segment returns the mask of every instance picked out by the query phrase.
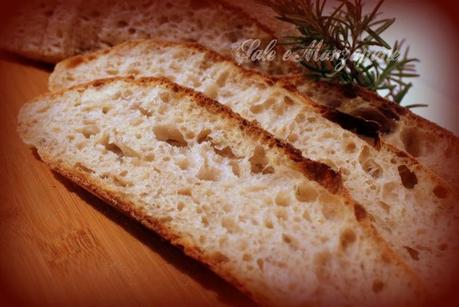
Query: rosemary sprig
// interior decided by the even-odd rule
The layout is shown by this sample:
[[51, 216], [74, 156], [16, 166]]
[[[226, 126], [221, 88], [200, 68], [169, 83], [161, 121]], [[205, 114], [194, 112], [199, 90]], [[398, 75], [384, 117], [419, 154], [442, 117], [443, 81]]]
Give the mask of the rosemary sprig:
[[[353, 86], [358, 85], [382, 93], [389, 99], [399, 104], [413, 85], [405, 79], [418, 77], [415, 68], [415, 64], [419, 59], [408, 57], [409, 47], [402, 53], [403, 41], [397, 42], [392, 47], [382, 38], [381, 34], [395, 22], [395, 18], [381, 18], [379, 10], [384, 0], [380, 0], [370, 12], [364, 12], [362, 0], [338, 0], [337, 4], [332, 10], [326, 10], [326, 0], [258, 0], [264, 4], [269, 5], [279, 15], [278, 19], [292, 24], [299, 30], [299, 35], [286, 37], [281, 40], [283, 44], [288, 45], [292, 51], [299, 51], [307, 49], [320, 42], [320, 53], [326, 53], [338, 55], [324, 60], [303, 59], [299, 62], [307, 69], [308, 75], [317, 79]], [[379, 52], [380, 57], [368, 56], [379, 50], [391, 50], [391, 55], [384, 54]]]

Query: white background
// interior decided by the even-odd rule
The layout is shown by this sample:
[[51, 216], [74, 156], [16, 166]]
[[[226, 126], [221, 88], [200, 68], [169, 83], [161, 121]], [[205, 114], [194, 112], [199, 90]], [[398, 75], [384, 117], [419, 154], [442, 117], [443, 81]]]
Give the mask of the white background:
[[[421, 62], [416, 65], [420, 77], [412, 80], [414, 86], [403, 100], [402, 105], [417, 103], [424, 103], [430, 105], [425, 108], [416, 108], [412, 111], [450, 130], [459, 136], [459, 104], [456, 100], [459, 92], [459, 83], [457, 79], [459, 71], [458, 58], [457, 37], [454, 33], [454, 27], [451, 21], [447, 19], [435, 5], [412, 0], [402, 1], [388, 0], [381, 6], [382, 17], [396, 17], [396, 23], [384, 33], [383, 37], [391, 43], [398, 39], [406, 38], [407, 42], [410, 46], [410, 53], [412, 57], [419, 58]], [[375, 5], [370, 3], [368, 7]]]

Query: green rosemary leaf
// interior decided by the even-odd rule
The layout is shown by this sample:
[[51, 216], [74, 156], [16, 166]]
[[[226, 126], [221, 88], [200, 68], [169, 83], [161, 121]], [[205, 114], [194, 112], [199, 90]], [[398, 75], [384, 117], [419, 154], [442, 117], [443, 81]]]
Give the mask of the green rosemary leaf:
[[[389, 44], [382, 39], [379, 35], [379, 34], [369, 28], [367, 28], [366, 31], [369, 35], [366, 39], [365, 37], [365, 41], [369, 42], [368, 43], [367, 45], [371, 44], [372, 45], [382, 46], [383, 47], [389, 49], [391, 48]], [[373, 39], [376, 42], [372, 42]]]
[[404, 107], [409, 109], [413, 108], [422, 107], [428, 107], [428, 105], [426, 104], [411, 104], [409, 105], [405, 105]]
[[407, 94], [408, 90], [412, 87], [412, 83], [409, 83], [403, 88], [394, 96], [392, 97], [395, 102], [400, 103], [403, 99], [406, 94]]
[[[282, 21], [287, 22], [295, 26], [299, 33], [297, 36], [290, 36], [279, 41], [295, 51], [300, 51], [310, 47], [312, 42], [322, 42], [322, 48], [320, 52], [339, 50], [349, 56], [344, 59], [344, 66], [340, 71], [335, 71], [335, 67], [342, 63], [343, 58], [319, 62], [309, 61], [301, 61], [300, 63], [305, 69], [305, 74], [321, 80], [352, 86], [362, 86], [374, 91], [382, 90], [387, 91], [387, 97], [395, 102], [400, 103], [412, 86], [406, 79], [418, 77], [415, 65], [420, 60], [409, 57], [409, 47], [403, 50], [404, 41], [396, 41], [392, 47], [387, 43], [383, 37], [384, 32], [394, 24], [396, 18], [381, 18], [380, 10], [384, 0], [379, 0], [375, 6], [367, 13], [362, 0], [338, 0], [333, 8], [327, 9], [327, 0], [256, 0], [269, 6], [278, 14], [277, 18]], [[392, 52], [391, 56], [385, 55], [381, 58], [376, 59], [365, 57], [361, 60], [354, 60], [352, 56], [357, 55], [367, 56], [367, 52], [372, 52], [379, 49]]]

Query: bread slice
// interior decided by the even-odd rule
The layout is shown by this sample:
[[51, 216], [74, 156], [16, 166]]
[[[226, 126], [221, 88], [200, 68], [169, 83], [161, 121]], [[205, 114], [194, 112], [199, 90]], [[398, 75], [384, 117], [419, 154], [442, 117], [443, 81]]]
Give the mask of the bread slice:
[[454, 191], [444, 182], [407, 155], [385, 144], [374, 147], [357, 136], [323, 117], [323, 109], [308, 100], [293, 88], [286, 88], [280, 83], [252, 71], [247, 70], [198, 45], [190, 43], [171, 43], [145, 40], [125, 43], [113, 48], [84, 56], [78, 56], [59, 63], [50, 77], [50, 89], [54, 90], [91, 80], [113, 75], [158, 76], [167, 77], [181, 85], [192, 88], [230, 107], [247, 119], [258, 121], [263, 128], [300, 149], [305, 156], [324, 163], [342, 173], [345, 186], [355, 200], [364, 206], [371, 216], [373, 224], [381, 234], [405, 260], [437, 291], [445, 289], [455, 277], [455, 268], [458, 255], [458, 236], [459, 232], [457, 198]]
[[[274, 37], [270, 31], [240, 9], [222, 1], [192, 0], [152, 0], [148, 1], [142, 0], [106, 0], [102, 1], [96, 0], [83, 1], [79, 0], [55, 0], [48, 3], [40, 0], [43, 10], [30, 9], [26, 15], [13, 18], [14, 24], [5, 31], [3, 39], [0, 43], [2, 48], [34, 58], [54, 63], [67, 57], [110, 46], [129, 40], [139, 38], [158, 38], [176, 41], [194, 41], [209, 47], [227, 56], [233, 56], [234, 45], [249, 39], [260, 39], [264, 46]], [[296, 70], [294, 65], [277, 62], [253, 61], [241, 59], [241, 63], [271, 73], [281, 74]], [[47, 23], [37, 22], [24, 28], [16, 25], [26, 22], [30, 20], [40, 19]], [[22, 52], [23, 46], [33, 45], [33, 52]]]
[[263, 305], [308, 305], [327, 306], [355, 304], [361, 306], [415, 303], [420, 285], [415, 277], [369, 226], [364, 210], [349, 199], [341, 184], [340, 176], [325, 165], [305, 159], [289, 145], [277, 140], [254, 124], [242, 119], [227, 108], [199, 94], [164, 79], [145, 78], [139, 80], [117, 78], [98, 81], [61, 92], [40, 97], [23, 107], [19, 113], [18, 130], [24, 142], [36, 148], [40, 157], [54, 170], [72, 180], [159, 233], [174, 244], [183, 248], [187, 254], [201, 261]]
[[46, 60], [42, 50], [43, 42], [45, 38], [45, 34], [49, 19], [54, 12], [56, 5], [56, 0], [31, 0], [16, 6], [6, 19], [2, 21], [0, 29], [0, 44], [3, 49], [19, 54], [26, 57], [38, 60]]
[[451, 132], [415, 114], [409, 110], [385, 99], [372, 92], [361, 88], [350, 89], [323, 82], [316, 82], [300, 76], [284, 78], [287, 84], [294, 84], [302, 94], [320, 104], [350, 115], [357, 123], [362, 120], [366, 123], [370, 123], [372, 128], [363, 131], [367, 134], [379, 135], [382, 141], [406, 152], [431, 169], [455, 187], [459, 189], [459, 139]]

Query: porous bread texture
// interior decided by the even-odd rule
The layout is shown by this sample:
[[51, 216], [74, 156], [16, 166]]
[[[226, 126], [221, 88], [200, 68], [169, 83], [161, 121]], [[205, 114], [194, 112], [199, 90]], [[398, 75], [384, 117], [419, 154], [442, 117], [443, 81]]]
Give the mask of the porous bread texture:
[[50, 89], [55, 90], [90, 80], [116, 75], [153, 76], [167, 77], [181, 85], [192, 88], [230, 107], [245, 118], [258, 121], [262, 127], [279, 138], [287, 141], [303, 152], [304, 156], [324, 163], [342, 173], [345, 187], [350, 191], [352, 197], [370, 213], [374, 225], [384, 238], [436, 291], [440, 292], [448, 287], [455, 276], [458, 253], [458, 222], [457, 195], [446, 183], [424, 168], [412, 158], [388, 145], [382, 144], [380, 148], [373, 147], [354, 134], [323, 118], [322, 109], [291, 88], [284, 88], [280, 83], [251, 71], [245, 70], [215, 53], [195, 44], [187, 43], [179, 44], [145, 40], [130, 42], [93, 54], [71, 58], [58, 64], [50, 78]]
[[[40, 157], [54, 169], [143, 222], [177, 245], [184, 248], [185, 252], [210, 266], [213, 270], [265, 305], [292, 306], [300, 305], [329, 306], [356, 304], [360, 306], [378, 305], [385, 306], [415, 304], [420, 289], [415, 277], [367, 224], [360, 208], [347, 198], [333, 171], [321, 164], [307, 160], [288, 145], [276, 140], [255, 125], [242, 119], [228, 109], [207, 98], [163, 79], [148, 78], [139, 80], [118, 78], [99, 81], [62, 92], [43, 96], [24, 106], [19, 113], [18, 130], [24, 142], [36, 148]], [[307, 177], [329, 178], [320, 184]]]
[[38, 0], [31, 0], [19, 5], [13, 10], [11, 15], [1, 21], [0, 36], [0, 43], [3, 49], [21, 54], [21, 55], [35, 59], [43, 60], [43, 56], [41, 51], [49, 18], [53, 13], [55, 7], [56, 1]]
[[[118, 0], [91, 0], [87, 1], [77, 0], [55, 0], [48, 3], [43, 1], [46, 15], [40, 10], [27, 10], [29, 20], [42, 19], [47, 22], [42, 26], [34, 25], [29, 25], [25, 28], [14, 25], [23, 23], [22, 16], [14, 18], [15, 24], [6, 31], [1, 46], [5, 49], [38, 59], [54, 63], [67, 57], [110, 46], [136, 38], [160, 38], [173, 41], [195, 41], [227, 56], [233, 56], [235, 46], [249, 39], [261, 39], [262, 47], [267, 45], [274, 37], [270, 30], [262, 25], [239, 8], [223, 1], [183, 0], [132, 0], [128, 1]], [[277, 58], [273, 62], [242, 60], [241, 64], [270, 73], [279, 74], [297, 72], [295, 65], [283, 63]], [[21, 52], [22, 44], [33, 44], [33, 53]]]
[[349, 93], [344, 89], [338, 86], [306, 79], [302, 76], [286, 77], [286, 83], [293, 83], [300, 92], [320, 104], [356, 116], [377, 122], [382, 126], [380, 137], [382, 141], [408, 153], [422, 164], [431, 169], [455, 187], [459, 187], [459, 140], [454, 134], [423, 118], [416, 115], [408, 109], [399, 106], [363, 89], [357, 89]]

